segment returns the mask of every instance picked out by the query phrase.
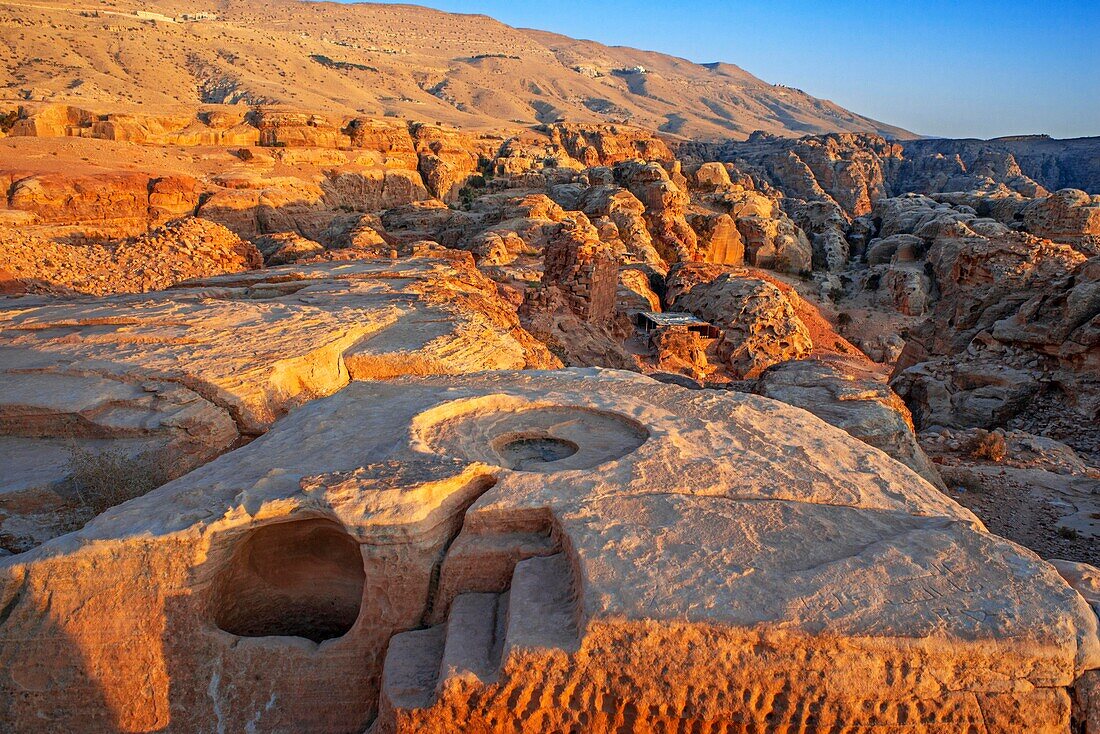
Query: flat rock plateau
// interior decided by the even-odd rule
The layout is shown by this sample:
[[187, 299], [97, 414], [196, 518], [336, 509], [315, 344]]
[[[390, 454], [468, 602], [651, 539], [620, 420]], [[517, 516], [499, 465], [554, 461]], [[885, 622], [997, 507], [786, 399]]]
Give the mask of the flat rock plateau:
[[214, 2], [0, 2], [0, 575], [0, 732], [29, 732], [587, 732], [1100, 734], [1100, 138], [924, 139], [742, 71], [409, 6], [221, 0]]

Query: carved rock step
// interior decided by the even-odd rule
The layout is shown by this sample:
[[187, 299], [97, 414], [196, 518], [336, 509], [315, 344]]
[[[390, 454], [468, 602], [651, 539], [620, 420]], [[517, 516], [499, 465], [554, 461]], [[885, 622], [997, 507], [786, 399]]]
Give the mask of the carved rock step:
[[550, 556], [530, 558], [517, 564], [513, 575], [507, 617], [507, 625], [503, 655], [505, 659], [512, 648], [558, 648], [573, 652], [580, 646], [575, 617], [575, 603], [570, 565], [565, 555], [560, 553]]
[[508, 594], [480, 593], [459, 594], [452, 604], [446, 625], [446, 637], [439, 677], [439, 688], [445, 685], [449, 678], [472, 674], [484, 683], [494, 678], [499, 668], [507, 611], [509, 604]]
[[391, 639], [384, 662], [381, 688], [382, 708], [400, 709], [423, 708], [432, 704], [444, 651], [445, 628], [441, 625], [421, 630], [415, 630], [394, 635]]
[[468, 676], [476, 678], [475, 686], [494, 682], [504, 657], [511, 648], [558, 648], [574, 652], [579, 646], [570, 565], [563, 553], [519, 561], [512, 576], [511, 591], [503, 593], [461, 593], [452, 602], [446, 624], [397, 634], [391, 639], [383, 667], [379, 716], [371, 732], [391, 732], [394, 714], [399, 710], [420, 709], [431, 707], [448, 682]]

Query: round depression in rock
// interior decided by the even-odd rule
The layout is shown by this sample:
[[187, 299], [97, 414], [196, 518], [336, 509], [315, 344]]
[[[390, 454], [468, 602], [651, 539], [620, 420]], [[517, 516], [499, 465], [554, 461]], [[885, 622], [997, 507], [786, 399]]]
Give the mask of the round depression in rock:
[[454, 411], [433, 411], [437, 418], [422, 429], [421, 436], [433, 451], [449, 456], [501, 466], [513, 470], [545, 473], [590, 468], [627, 455], [639, 447], [649, 436], [647, 429], [629, 417], [615, 413], [574, 406], [517, 406], [513, 409], [500, 406], [469, 405]]

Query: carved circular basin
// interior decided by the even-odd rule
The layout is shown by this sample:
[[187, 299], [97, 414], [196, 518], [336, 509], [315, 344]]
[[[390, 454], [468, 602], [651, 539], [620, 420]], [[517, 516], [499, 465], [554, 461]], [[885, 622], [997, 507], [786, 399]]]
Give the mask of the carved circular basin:
[[515, 470], [542, 473], [591, 468], [628, 455], [642, 445], [649, 436], [648, 430], [638, 422], [622, 414], [576, 406], [537, 406], [503, 396], [494, 396], [440, 406], [419, 416], [414, 430], [429, 449], [437, 453], [496, 465]]
[[551, 436], [525, 433], [502, 437], [496, 442], [494, 447], [498, 454], [514, 468], [520, 470], [538, 470], [538, 465], [559, 461], [577, 453], [579, 449], [578, 445], [568, 440], [555, 438]]

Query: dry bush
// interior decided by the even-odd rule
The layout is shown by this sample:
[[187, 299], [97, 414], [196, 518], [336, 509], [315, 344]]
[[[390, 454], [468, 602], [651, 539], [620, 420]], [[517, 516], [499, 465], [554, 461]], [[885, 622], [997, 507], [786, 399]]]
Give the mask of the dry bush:
[[115, 449], [93, 452], [77, 447], [70, 450], [69, 471], [81, 502], [97, 515], [112, 507], [144, 494], [168, 481], [170, 477], [168, 469], [154, 452], [147, 452], [133, 457]]
[[968, 452], [971, 458], [978, 460], [986, 460], [994, 462], [1000, 462], [1006, 457], [1007, 449], [1005, 438], [1000, 433], [978, 430], [968, 446]]

